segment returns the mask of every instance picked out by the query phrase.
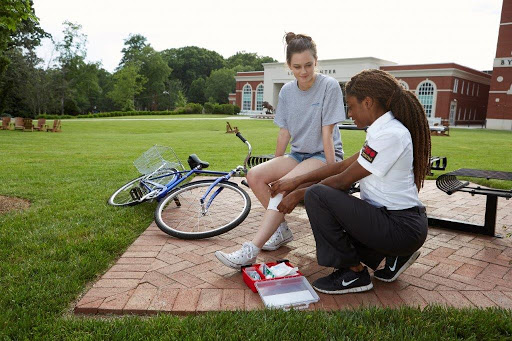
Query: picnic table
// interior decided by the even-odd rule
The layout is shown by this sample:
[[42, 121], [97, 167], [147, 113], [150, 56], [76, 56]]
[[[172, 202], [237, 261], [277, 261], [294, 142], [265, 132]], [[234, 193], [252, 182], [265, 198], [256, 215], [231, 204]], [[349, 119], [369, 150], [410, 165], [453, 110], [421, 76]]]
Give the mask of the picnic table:
[[502, 237], [495, 231], [498, 196], [508, 199], [512, 198], [512, 189], [508, 190], [500, 189], [487, 188], [479, 186], [470, 186], [469, 181], [461, 181], [457, 179], [457, 176], [491, 179], [506, 180], [512, 181], [512, 172], [484, 170], [463, 168], [442, 175], [437, 178], [436, 183], [437, 187], [449, 195], [458, 192], [465, 192], [474, 195], [486, 195], [486, 204], [484, 225], [478, 225], [456, 220], [432, 217], [428, 217], [429, 226], [433, 226], [482, 234], [491, 236]]

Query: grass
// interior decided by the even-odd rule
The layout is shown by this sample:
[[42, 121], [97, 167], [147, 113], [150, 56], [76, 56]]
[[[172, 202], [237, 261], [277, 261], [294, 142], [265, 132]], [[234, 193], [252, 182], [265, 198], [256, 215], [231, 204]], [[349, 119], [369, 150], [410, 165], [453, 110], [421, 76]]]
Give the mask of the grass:
[[[31, 207], [25, 211], [0, 214], [0, 338], [31, 338], [72, 339], [123, 338], [139, 339], [148, 337], [178, 339], [191, 338], [237, 339], [241, 338], [262, 339], [283, 335], [282, 339], [313, 338], [474, 338], [512, 338], [511, 312], [503, 310], [464, 310], [433, 308], [422, 313], [415, 309], [366, 309], [333, 313], [311, 312], [224, 312], [184, 318], [162, 315], [149, 318], [133, 317], [97, 319], [68, 316], [70, 307], [87, 285], [108, 268], [151, 222], [154, 204], [146, 204], [123, 210], [108, 206], [105, 201], [115, 189], [138, 174], [130, 163], [153, 144], [171, 145], [183, 162], [191, 152], [211, 163], [211, 169], [229, 169], [241, 163], [245, 155], [245, 146], [232, 134], [225, 134], [225, 122], [217, 120], [185, 121], [154, 121], [150, 119], [142, 121], [123, 121], [119, 120], [64, 121], [62, 133], [25, 133], [17, 131], [0, 131], [1, 158], [0, 165], [0, 195], [17, 196], [31, 201]], [[451, 129], [451, 137], [433, 137], [433, 155], [448, 156], [448, 171], [463, 167], [511, 171], [510, 156], [502, 156], [512, 149], [512, 132]], [[273, 153], [278, 129], [270, 121], [240, 120], [236, 124], [253, 146], [254, 155]], [[347, 156], [355, 153], [364, 142], [364, 133], [359, 131], [341, 131]], [[492, 182], [494, 186], [512, 188], [509, 183]]]

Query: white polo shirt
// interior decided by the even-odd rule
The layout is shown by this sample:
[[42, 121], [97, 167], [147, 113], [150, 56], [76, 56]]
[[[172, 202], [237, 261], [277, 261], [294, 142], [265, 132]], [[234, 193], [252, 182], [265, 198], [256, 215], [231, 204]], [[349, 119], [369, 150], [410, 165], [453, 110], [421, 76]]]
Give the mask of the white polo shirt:
[[416, 206], [423, 206], [418, 197], [418, 191], [414, 182], [413, 163], [413, 145], [409, 130], [389, 111], [368, 126], [366, 140], [357, 161], [360, 165], [372, 174], [360, 180], [361, 198], [373, 205], [379, 207], [385, 206], [389, 210], [401, 210]]

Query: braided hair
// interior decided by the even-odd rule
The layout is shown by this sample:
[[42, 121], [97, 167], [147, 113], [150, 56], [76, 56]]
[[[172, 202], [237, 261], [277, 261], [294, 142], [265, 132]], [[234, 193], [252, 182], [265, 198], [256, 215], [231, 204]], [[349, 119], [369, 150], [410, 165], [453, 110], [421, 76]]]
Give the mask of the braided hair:
[[431, 142], [429, 126], [424, 109], [415, 94], [408, 90], [406, 90], [397, 82], [396, 78], [387, 72], [376, 69], [369, 69], [361, 72], [354, 76], [346, 85], [346, 96], [355, 96], [360, 103], [364, 98], [369, 97], [378, 102], [385, 111], [392, 111], [393, 115], [408, 129], [411, 135], [413, 146], [413, 169], [415, 182], [418, 192], [423, 185], [425, 177], [430, 171]]

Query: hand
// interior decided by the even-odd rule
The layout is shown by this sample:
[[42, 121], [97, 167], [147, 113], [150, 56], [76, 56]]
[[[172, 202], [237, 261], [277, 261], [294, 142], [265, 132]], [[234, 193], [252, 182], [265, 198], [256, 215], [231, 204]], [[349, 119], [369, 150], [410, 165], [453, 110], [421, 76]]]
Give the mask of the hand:
[[284, 197], [280, 203], [277, 208], [278, 208], [279, 212], [283, 213], [284, 214], [288, 214], [292, 212], [297, 205], [303, 198], [303, 194], [299, 191], [293, 191]]
[[273, 197], [279, 193], [283, 193], [284, 196], [291, 192], [297, 188], [299, 184], [294, 181], [296, 180], [292, 179], [281, 179], [270, 183], [270, 191], [271, 197]]

